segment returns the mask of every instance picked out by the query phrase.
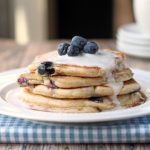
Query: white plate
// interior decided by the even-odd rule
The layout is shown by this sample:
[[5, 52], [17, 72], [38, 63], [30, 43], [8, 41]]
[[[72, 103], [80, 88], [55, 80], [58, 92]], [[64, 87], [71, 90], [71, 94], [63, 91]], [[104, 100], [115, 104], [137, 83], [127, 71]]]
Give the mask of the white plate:
[[127, 42], [126, 42], [119, 40], [118, 39], [117, 44], [119, 44], [125, 47], [129, 47], [133, 48], [135, 52], [140, 51], [138, 52], [142, 52], [149, 53], [150, 55], [150, 45], [148, 46], [142, 45], [138, 45]]
[[121, 26], [118, 30], [117, 33], [117, 39], [123, 42], [126, 42], [137, 45], [150, 46], [150, 36], [144, 35], [141, 31], [137, 24], [133, 23], [134, 24], [129, 24]]
[[118, 35], [120, 35], [124, 37], [130, 38], [138, 40], [142, 40], [146, 42], [149, 42], [150, 40], [150, 36], [143, 34], [140, 29], [138, 25], [134, 23], [129, 24], [125, 25], [124, 25], [119, 28], [118, 31]]
[[139, 46], [128, 43], [123, 42], [119, 41], [117, 41], [117, 48], [121, 51], [127, 54], [134, 56], [145, 58], [150, 58], [150, 47]]
[[[15, 117], [32, 120], [38, 121], [51, 122], [77, 123], [94, 122], [101, 122], [106, 121], [119, 120], [131, 118], [145, 115], [150, 114], [150, 101], [148, 100], [143, 104], [139, 106], [131, 108], [126, 109], [109, 111], [105, 112], [95, 113], [83, 113], [79, 114], [73, 113], [59, 113], [43, 112], [39, 111], [31, 110], [27, 108], [19, 102], [18, 95], [18, 87], [16, 83], [14, 82], [9, 82], [1, 87], [0, 90], [0, 113], [5, 115], [9, 115]], [[139, 82], [145, 90], [146, 89], [150, 87], [150, 73], [148, 72], [135, 70], [135, 79], [139, 81]]]
[[149, 47], [150, 45], [150, 39], [149, 41], [136, 39], [129, 37], [127, 37], [118, 33], [116, 36], [118, 42], [119, 41], [127, 43], [132, 44], [139, 46]]

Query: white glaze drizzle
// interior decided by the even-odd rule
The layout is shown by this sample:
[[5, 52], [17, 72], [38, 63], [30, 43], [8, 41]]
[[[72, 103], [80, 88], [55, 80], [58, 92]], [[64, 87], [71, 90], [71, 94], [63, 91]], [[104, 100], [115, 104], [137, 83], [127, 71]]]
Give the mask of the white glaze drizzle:
[[68, 56], [67, 54], [62, 56], [56, 55], [58, 56], [51, 58], [53, 57], [47, 57], [47, 60], [45, 61], [51, 61], [55, 63], [56, 64], [65, 64], [81, 66], [98, 67], [108, 70], [114, 68], [116, 65], [116, 54], [110, 51], [106, 50], [100, 50], [102, 51], [98, 51], [96, 54], [92, 54], [82, 53], [81, 55], [73, 57]]
[[116, 82], [112, 74], [112, 71], [107, 72], [107, 76], [106, 74], [107, 78], [107, 82], [109, 86], [113, 88], [114, 94], [115, 95], [111, 96], [111, 100], [112, 99], [114, 104], [116, 104], [119, 108], [120, 104], [120, 103], [117, 97], [117, 96], [120, 92], [120, 90], [121, 90], [123, 86], [123, 82]]

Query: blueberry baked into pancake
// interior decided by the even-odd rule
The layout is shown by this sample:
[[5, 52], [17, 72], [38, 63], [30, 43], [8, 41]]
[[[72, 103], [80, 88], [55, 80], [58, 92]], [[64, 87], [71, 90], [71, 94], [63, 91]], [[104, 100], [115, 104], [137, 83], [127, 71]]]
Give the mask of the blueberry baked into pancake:
[[22, 100], [26, 103], [29, 108], [37, 110], [46, 111], [57, 112], [76, 113], [95, 112], [99, 112], [108, 110], [112, 110], [115, 108], [120, 108], [133, 107], [142, 104], [146, 99], [145, 95], [141, 92], [141, 88], [139, 84], [133, 79], [133, 74], [131, 70], [124, 63], [125, 59], [125, 55], [121, 52], [108, 49], [100, 49], [98, 45], [94, 41], [90, 41], [80, 36], [76, 36], [72, 38], [71, 43], [59, 43], [57, 50], [58, 53], [55, 57], [51, 52], [36, 57], [32, 64], [27, 67], [29, 71], [21, 74], [18, 79], [18, 83], [23, 89], [20, 95]]

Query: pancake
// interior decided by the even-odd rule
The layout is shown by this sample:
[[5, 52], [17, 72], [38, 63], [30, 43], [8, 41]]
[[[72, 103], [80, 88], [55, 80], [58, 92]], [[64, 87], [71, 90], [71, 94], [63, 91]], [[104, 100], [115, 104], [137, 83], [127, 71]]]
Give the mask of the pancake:
[[66, 100], [49, 98], [44, 96], [32, 94], [32, 93], [25, 91], [23, 91], [20, 96], [21, 96], [21, 99], [27, 103], [32, 105], [33, 106], [39, 106], [43, 107], [47, 109], [47, 108], [51, 109], [52, 107], [52, 111], [57, 110], [61, 111], [62, 112], [69, 110], [69, 109], [74, 110], [74, 112], [89, 112], [93, 111], [92, 112], [97, 110], [97, 112], [99, 111], [111, 109], [115, 106], [114, 105], [111, 100], [110, 98], [106, 97], [101, 98], [99, 101], [93, 101], [88, 99], [68, 100], [70, 101]]
[[[29, 108], [42, 111], [58, 112], [73, 113], [93, 113], [108, 110], [114, 109], [116, 107], [115, 105], [109, 97], [101, 97], [99, 101], [92, 101], [88, 99], [68, 100], [56, 99], [50, 98], [43, 96], [39, 95], [35, 95], [29, 92], [25, 91], [24, 90], [21, 94], [21, 98], [26, 104]], [[145, 102], [146, 98], [144, 94], [141, 92], [133, 92], [135, 93], [125, 94], [127, 95], [118, 96], [118, 100], [120, 101], [120, 106], [124, 107], [133, 107], [141, 104]]]
[[20, 78], [25, 78], [27, 80], [28, 84], [26, 84], [26, 85], [30, 84], [28, 85], [44, 84], [42, 85], [52, 86], [53, 83], [53, 86], [61, 88], [71, 88], [82, 87], [93, 86], [100, 85], [106, 83], [105, 79], [101, 77], [102, 78], [93, 78], [85, 77], [87, 78], [81, 77], [65, 76], [58, 76], [46, 77], [42, 77], [37, 74], [33, 73], [25, 73], [20, 76]]
[[133, 74], [131, 70], [132, 69], [126, 68], [122, 70], [116, 70], [112, 72], [112, 76], [113, 76], [116, 82], [126, 81], [131, 79], [133, 76]]
[[[53, 75], [63, 75], [72, 76], [87, 77], [101, 77], [105, 75], [105, 71], [101, 68], [97, 67], [86, 67], [88, 66], [81, 67], [83, 66], [69, 65], [60, 64], [58, 65], [54, 65], [53, 67], [55, 71], [55, 74]], [[31, 73], [32, 72], [37, 72], [37, 69], [38, 65], [36, 64], [32, 64], [28, 67]]]
[[87, 87], [71, 89], [67, 89], [53, 88], [48, 88], [47, 86], [43, 85], [38, 85], [34, 87], [25, 87], [26, 90], [29, 91], [34, 94], [37, 94], [49, 97], [58, 98], [66, 99], [70, 99], [75, 98], [75, 99], [82, 98], [88, 98], [94, 96], [109, 96], [113, 95], [113, 91], [112, 88], [111, 88], [107, 86], [106, 87], [104, 86], [99, 87], [99, 85], [97, 88], [93, 87]]
[[[50, 86], [51, 86], [52, 83], [52, 87], [53, 86], [61, 88], [74, 88], [83, 87], [94, 86], [106, 84], [106, 77], [95, 77], [91, 78], [87, 77], [82, 77], [64, 76], [53, 76], [45, 77], [38, 75], [40, 74], [34, 73], [25, 73], [20, 75], [20, 78], [25, 78], [28, 83], [29, 84], [23, 84], [24, 86], [31, 85], [35, 85], [40, 84]], [[128, 69], [126, 69], [119, 71], [114, 71], [112, 76], [114, 77], [117, 82], [124, 81], [131, 79], [133, 75], [130, 69], [126, 68]]]
[[47, 80], [44, 81], [44, 85], [47, 85], [48, 84], [53, 87], [54, 86], [60, 88], [76, 88], [85, 87], [94, 86], [101, 85], [106, 83], [105, 79], [101, 77], [102, 78], [94, 77], [96, 78], [92, 78], [86, 77], [87, 78], [82, 77], [78, 77], [64, 76], [55, 76], [51, 77]]
[[31, 102], [32, 103], [25, 101], [26, 104], [30, 109], [35, 110], [42, 111], [51, 112], [66, 113], [95, 113], [100, 111], [96, 108], [92, 107], [83, 107], [69, 108], [58, 108], [48, 107], [37, 105], [35, 105], [35, 104]]
[[126, 107], [133, 107], [141, 104], [145, 102], [146, 101], [146, 97], [143, 93], [139, 91], [140, 92], [129, 93], [131, 94], [122, 95], [118, 96], [118, 100], [120, 101], [121, 106]]
[[[53, 53], [49, 53], [39, 56], [37, 56], [32, 64], [28, 67], [30, 72], [37, 72], [37, 67], [38, 69], [39, 64], [47, 60], [48, 62], [48, 60], [52, 62], [53, 62], [53, 67], [55, 71], [56, 72], [52, 75], [65, 75], [70, 76], [89, 77], [104, 77], [107, 71], [107, 66], [115, 69], [116, 68], [123, 68], [125, 67], [123, 63], [124, 58], [125, 58], [123, 53], [118, 51], [106, 50], [104, 50], [100, 52], [96, 55], [91, 55], [85, 54], [87, 56], [82, 58], [82, 59], [86, 58], [85, 63], [84, 63], [80, 61], [79, 64], [83, 63], [83, 64], [82, 65], [78, 65], [78, 64], [74, 65], [74, 62], [70, 62], [72, 61], [79, 62], [78, 57], [71, 57], [71, 60], [70, 58], [65, 56], [58, 57], [54, 56], [53, 58]], [[90, 57], [94, 57], [93, 59], [99, 59], [100, 62], [99, 62], [97, 67], [97, 63], [92, 65], [91, 64], [89, 59]], [[107, 57], [111, 59], [108, 61], [105, 59], [103, 58]], [[68, 59], [70, 60], [65, 62], [64, 61]], [[101, 63], [101, 59], [103, 59], [102, 62]], [[105, 61], [104, 63], [103, 61], [104, 59]], [[80, 57], [82, 57], [81, 55]], [[95, 60], [91, 60], [93, 61]], [[90, 63], [90, 67], [89, 65]], [[106, 69], [105, 67], [106, 65]]]
[[123, 86], [120, 92], [119, 91], [119, 95], [123, 95], [135, 92], [135, 91], [139, 91], [141, 87], [140, 86], [134, 79], [130, 79], [132, 80], [125, 81]]
[[[79, 98], [86, 98], [98, 96], [113, 96], [111, 95], [115, 94], [112, 87], [108, 85], [94, 86], [79, 88], [68, 89], [56, 88], [50, 87], [43, 85], [39, 85], [35, 86], [28, 87], [24, 88], [28, 91], [29, 91], [34, 94], [37, 94], [49, 97], [58, 98], [66, 99]], [[126, 81], [120, 91], [118, 95], [122, 95], [134, 92], [139, 90], [140, 88], [140, 86], [135, 80], [131, 79], [133, 80]]]

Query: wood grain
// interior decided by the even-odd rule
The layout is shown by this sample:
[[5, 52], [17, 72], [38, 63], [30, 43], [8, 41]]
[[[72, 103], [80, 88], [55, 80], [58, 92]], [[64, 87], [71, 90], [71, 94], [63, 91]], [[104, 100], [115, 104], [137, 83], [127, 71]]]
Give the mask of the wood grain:
[[1, 144], [0, 146], [0, 150], [150, 150], [150, 144], [66, 144], [68, 145], [60, 144]]
[[[7, 70], [21, 67], [25, 67], [27, 65], [31, 63], [35, 56], [43, 53], [51, 51], [56, 49], [58, 44], [65, 40], [53, 40], [45, 42], [37, 43], [30, 43], [26, 45], [19, 45], [14, 42], [15, 41], [7, 40], [2, 40], [1, 38], [0, 43], [0, 61], [1, 59], [0, 70], [1, 72]], [[38, 144], [40, 145], [34, 144], [0, 144], [0, 150], [150, 150], [150, 145], [148, 144], [73, 144], [43, 144]], [[143, 69], [146, 70], [150, 70], [150, 59], [144, 59], [127, 56], [127, 63], [130, 67], [135, 68]], [[115, 41], [113, 40], [96, 40], [102, 48], [115, 48]]]

